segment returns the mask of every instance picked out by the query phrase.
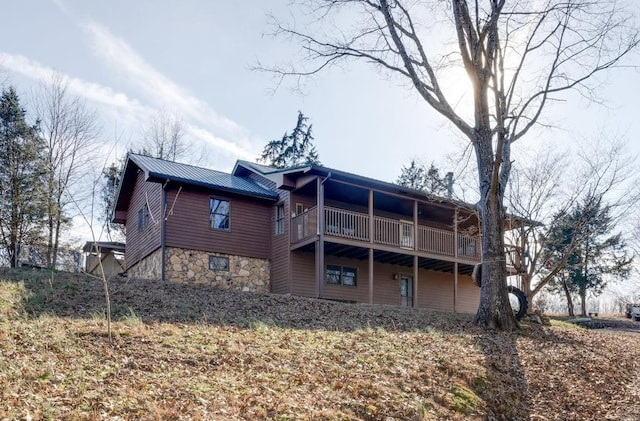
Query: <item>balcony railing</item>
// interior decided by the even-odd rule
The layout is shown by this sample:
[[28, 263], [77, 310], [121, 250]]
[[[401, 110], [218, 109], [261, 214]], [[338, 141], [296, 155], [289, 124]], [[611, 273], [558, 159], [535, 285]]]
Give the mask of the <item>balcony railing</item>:
[[318, 234], [317, 223], [317, 207], [314, 207], [306, 211], [291, 218], [291, 240], [292, 244], [299, 242], [312, 237]]
[[[452, 257], [456, 256], [454, 236], [454, 232], [426, 226], [419, 225], [416, 239], [413, 221], [398, 220], [374, 215], [373, 226], [373, 242], [377, 244], [431, 253], [437, 255]], [[325, 207], [325, 218], [324, 235], [366, 242], [370, 242], [370, 236], [369, 215], [362, 213], [330, 207]], [[315, 236], [318, 232], [317, 227], [317, 208], [315, 207], [291, 218], [291, 240], [293, 244]], [[457, 250], [458, 257], [474, 260], [480, 260], [480, 245], [479, 238], [458, 233]]]

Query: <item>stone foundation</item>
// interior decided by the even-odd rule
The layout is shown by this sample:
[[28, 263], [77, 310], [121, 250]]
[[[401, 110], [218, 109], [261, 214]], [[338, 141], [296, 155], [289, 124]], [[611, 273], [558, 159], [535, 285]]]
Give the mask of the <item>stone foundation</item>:
[[[270, 272], [269, 260], [249, 257], [206, 252], [194, 250], [166, 247], [166, 261], [165, 280], [172, 282], [207, 284], [226, 289], [260, 292], [269, 292]], [[132, 267], [127, 271], [130, 278], [137, 279], [161, 279], [161, 249], [158, 249]], [[228, 258], [229, 263], [228, 270], [210, 270], [209, 265], [209, 256]]]
[[[166, 248], [166, 269], [165, 276], [168, 281], [176, 282], [208, 284], [221, 288], [246, 291], [269, 292], [270, 273], [269, 260], [248, 257], [205, 252], [201, 251], [176, 248]], [[228, 258], [229, 262], [228, 270], [210, 270], [209, 265], [209, 256], [214, 256]]]
[[132, 267], [127, 270], [128, 277], [134, 279], [153, 279], [157, 280], [161, 279], [161, 249], [157, 249], [148, 256], [144, 258]]

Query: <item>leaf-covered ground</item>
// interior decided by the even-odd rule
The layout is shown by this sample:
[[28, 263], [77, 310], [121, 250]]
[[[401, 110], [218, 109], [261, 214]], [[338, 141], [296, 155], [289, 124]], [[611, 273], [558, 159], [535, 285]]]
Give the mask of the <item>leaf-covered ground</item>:
[[100, 281], [73, 275], [56, 274], [52, 281], [46, 272], [0, 270], [0, 419], [252, 419], [468, 420], [473, 419], [519, 420], [640, 420], [640, 363], [636, 354], [640, 344], [640, 332], [625, 330], [589, 330], [554, 321], [550, 328], [524, 322], [522, 332], [509, 334], [486, 331], [473, 326], [470, 316], [380, 306], [354, 305], [294, 297], [221, 291], [207, 287], [123, 280], [112, 282], [113, 339], [110, 344], [105, 330], [103, 290]]

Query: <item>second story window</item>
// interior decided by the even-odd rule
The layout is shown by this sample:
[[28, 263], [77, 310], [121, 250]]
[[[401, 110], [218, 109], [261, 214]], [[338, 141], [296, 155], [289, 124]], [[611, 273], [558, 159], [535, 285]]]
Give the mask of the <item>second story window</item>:
[[276, 235], [283, 234], [284, 232], [284, 212], [285, 214], [284, 204], [281, 204], [276, 206], [275, 211], [275, 233]]
[[138, 211], [137, 230], [140, 231], [144, 229], [149, 223], [149, 209], [147, 205], [148, 204], [144, 204], [142, 208]]
[[210, 200], [210, 225], [213, 229], [226, 230], [230, 230], [230, 204], [228, 200], [224, 200], [212, 198]]

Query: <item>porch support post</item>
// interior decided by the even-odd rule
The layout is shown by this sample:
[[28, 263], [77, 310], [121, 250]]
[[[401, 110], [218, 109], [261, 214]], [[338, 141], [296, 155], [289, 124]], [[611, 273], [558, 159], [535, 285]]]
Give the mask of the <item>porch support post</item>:
[[374, 220], [373, 199], [374, 201], [373, 194], [373, 190], [370, 189], [369, 192], [368, 204], [369, 222], [369, 240], [370, 244], [374, 244]]
[[418, 232], [419, 234], [418, 225], [418, 201], [414, 199], [413, 204], [413, 218], [414, 232], [413, 234], [414, 238], [414, 242], [413, 246], [414, 250], [418, 250]]
[[414, 255], [413, 260], [413, 307], [418, 307], [418, 284], [419, 264], [419, 257], [416, 255]]
[[324, 188], [323, 181], [319, 176], [317, 179], [317, 210], [318, 208], [317, 216], [318, 238], [316, 246], [316, 266], [317, 294], [318, 298], [323, 298], [324, 272], [324, 213], [325, 215], [324, 206]]
[[368, 256], [368, 300], [369, 304], [373, 304], [373, 291], [374, 269], [374, 250], [370, 246]]
[[457, 311], [457, 307], [458, 289], [458, 261], [454, 262], [454, 290], [453, 299], [454, 313], [458, 312]]
[[453, 267], [454, 277], [453, 305], [453, 309], [454, 313], [457, 312], [458, 290], [458, 279], [459, 275], [458, 261], [458, 223], [459, 209], [456, 207], [454, 211], [454, 218], [453, 222], [454, 232], [454, 263]]
[[369, 242], [370, 244], [368, 256], [368, 300], [369, 304], [373, 304], [373, 290], [374, 268], [374, 252], [373, 248], [374, 236], [374, 223], [373, 200], [373, 190], [370, 189], [369, 192], [368, 204], [369, 222], [368, 231], [369, 229]]

